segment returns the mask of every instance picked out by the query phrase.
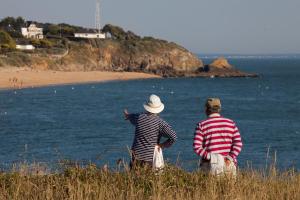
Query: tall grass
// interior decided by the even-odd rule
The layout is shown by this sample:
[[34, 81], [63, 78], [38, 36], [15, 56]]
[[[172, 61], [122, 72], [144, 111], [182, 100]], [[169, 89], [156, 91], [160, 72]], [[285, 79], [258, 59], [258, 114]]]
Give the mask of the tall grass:
[[126, 199], [130, 200], [137, 199], [210, 199], [208, 200], [218, 199], [300, 199], [300, 174], [292, 170], [284, 172], [279, 172], [274, 168], [270, 168], [267, 173], [252, 170], [244, 171], [240, 171], [236, 179], [228, 177], [214, 177], [197, 171], [193, 172], [187, 172], [176, 167], [168, 166], [163, 172], [158, 175], [151, 170], [147, 169], [140, 169], [136, 171], [131, 171], [126, 167], [120, 170], [110, 170], [99, 168], [92, 164], [84, 167], [77, 166], [68, 167], [61, 172], [53, 173], [41, 173], [39, 168], [35, 171], [29, 166], [30, 170], [26, 171], [26, 166], [21, 169], [13, 170], [0, 174], [0, 199], [7, 199], [11, 200], [18, 199], [86, 199]]

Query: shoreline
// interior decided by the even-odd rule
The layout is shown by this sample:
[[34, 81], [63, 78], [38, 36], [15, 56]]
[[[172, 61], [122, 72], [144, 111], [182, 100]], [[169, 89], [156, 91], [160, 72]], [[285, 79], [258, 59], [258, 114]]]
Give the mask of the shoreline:
[[[106, 82], [115, 81], [122, 81], [144, 79], [149, 79], [164, 78], [158, 75], [140, 72], [124, 72], [102, 71], [65, 71], [43, 70], [34, 69], [26, 67], [0, 67], [0, 90], [7, 90], [43, 87], [52, 86], [58, 86], [76, 84], [102, 83]], [[243, 78], [247, 77], [252, 78], [256, 78], [260, 76], [253, 74], [243, 73], [238, 71], [230, 72], [223, 73], [217, 72], [211, 72], [195, 74], [191, 74], [183, 77], [196, 78]]]
[[55, 71], [49, 70], [36, 70], [29, 68], [14, 68], [9, 67], [0, 69], [0, 90], [22, 89], [27, 88], [45, 87], [49, 86], [66, 85], [74, 84], [93, 83], [99, 83], [111, 81], [121, 81], [142, 79], [161, 78], [161, 77], [157, 75], [135, 72], [119, 72], [97, 71], [90, 71], [86, 72], [80, 71], [74, 72]]

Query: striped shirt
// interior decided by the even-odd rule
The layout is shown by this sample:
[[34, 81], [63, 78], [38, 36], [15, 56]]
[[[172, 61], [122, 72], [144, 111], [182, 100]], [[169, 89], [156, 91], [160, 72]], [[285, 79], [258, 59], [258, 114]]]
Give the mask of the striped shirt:
[[153, 160], [153, 156], [155, 145], [159, 144], [161, 138], [163, 137], [168, 138], [166, 147], [171, 146], [177, 139], [175, 131], [173, 131], [169, 124], [156, 115], [148, 113], [143, 113], [141, 114], [130, 114], [128, 118], [132, 124], [136, 127], [135, 132], [134, 140], [132, 146], [133, 155], [135, 159], [143, 161], [152, 162]]
[[242, 147], [242, 142], [240, 134], [238, 129], [233, 121], [229, 119], [223, 117], [216, 113], [210, 115], [209, 118], [199, 123], [198, 124], [195, 131], [193, 147], [196, 154], [200, 156], [205, 160], [210, 160], [210, 153], [216, 153], [220, 154], [224, 156], [230, 156], [236, 164], [237, 162], [237, 157], [241, 151]]

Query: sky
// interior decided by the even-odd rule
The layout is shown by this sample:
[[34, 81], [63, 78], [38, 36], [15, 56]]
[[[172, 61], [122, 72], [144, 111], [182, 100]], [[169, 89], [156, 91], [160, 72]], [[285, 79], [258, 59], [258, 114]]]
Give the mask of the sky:
[[[151, 36], [178, 43], [191, 51], [195, 53], [207, 54], [211, 53], [232, 54], [275, 54], [300, 53], [300, 0], [101, 0], [101, 25], [109, 23], [123, 27], [126, 30], [130, 30], [142, 36]], [[95, 10], [96, 0], [0, 0], [0, 17], [1, 19], [7, 16], [21, 16], [28, 20], [33, 20], [42, 22], [59, 23], [66, 23], [88, 27], [95, 27]]]

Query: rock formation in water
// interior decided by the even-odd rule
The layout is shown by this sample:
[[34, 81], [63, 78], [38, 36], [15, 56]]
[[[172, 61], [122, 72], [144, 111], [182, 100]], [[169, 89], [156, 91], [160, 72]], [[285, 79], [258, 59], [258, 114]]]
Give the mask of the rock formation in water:
[[216, 59], [210, 64], [209, 63], [209, 67], [213, 68], [224, 69], [231, 69], [233, 68], [232, 65], [229, 64], [228, 60], [223, 57], [220, 57]]
[[257, 77], [257, 75], [255, 74], [248, 73], [242, 72], [230, 64], [227, 59], [223, 57], [218, 57], [220, 58], [214, 59], [212, 63], [205, 65], [203, 69], [200, 69], [200, 73], [198, 73], [198, 76], [220, 77]]

